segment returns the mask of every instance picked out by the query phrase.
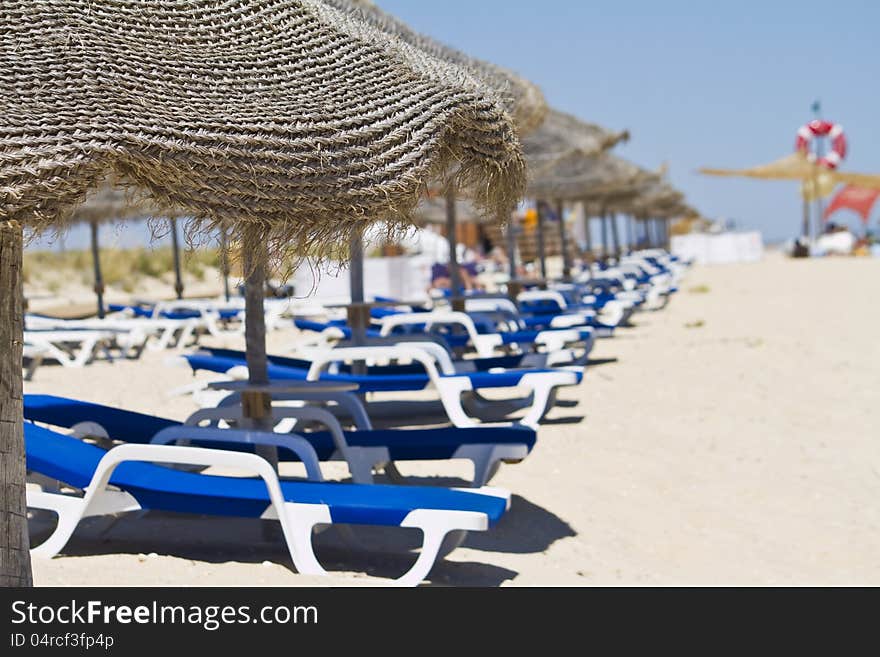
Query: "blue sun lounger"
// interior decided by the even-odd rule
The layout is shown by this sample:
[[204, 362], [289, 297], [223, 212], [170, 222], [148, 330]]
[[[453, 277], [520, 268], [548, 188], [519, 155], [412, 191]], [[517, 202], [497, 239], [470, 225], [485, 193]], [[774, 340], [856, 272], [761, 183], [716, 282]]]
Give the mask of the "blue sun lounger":
[[[359, 393], [421, 391], [433, 386], [437, 391], [446, 414], [455, 426], [465, 428], [479, 426], [479, 422], [469, 416], [462, 404], [462, 394], [486, 389], [522, 387], [530, 391], [529, 397], [512, 407], [505, 406], [505, 414], [525, 407], [528, 413], [518, 422], [534, 428], [553, 405], [558, 388], [577, 385], [583, 380], [583, 369], [578, 367], [537, 370], [527, 369], [461, 373], [441, 371], [426, 353], [417, 348], [399, 345], [394, 347], [343, 348], [323, 351], [318, 361], [316, 356], [309, 361], [271, 356], [267, 359], [269, 380], [328, 380], [357, 384]], [[228, 350], [205, 350], [184, 357], [194, 371], [203, 370], [226, 374], [235, 369], [243, 374], [246, 369], [245, 353]], [[421, 372], [410, 371], [404, 373], [392, 367], [389, 371], [382, 367], [369, 368], [366, 374], [355, 374], [345, 371], [330, 373], [324, 371], [326, 366], [348, 360], [363, 360], [382, 358], [412, 358], [413, 365], [423, 367]], [[497, 417], [490, 407], [501, 408], [505, 402], [485, 401], [488, 407], [479, 411]]]
[[[523, 352], [499, 355], [458, 358], [452, 350], [467, 347], [471, 338], [466, 334], [442, 333], [438, 332], [418, 333], [414, 331], [385, 333], [377, 329], [368, 329], [365, 334], [366, 345], [375, 346], [384, 346], [414, 342], [431, 341], [441, 346], [448, 354], [454, 365], [456, 371], [462, 373], [502, 368], [534, 368], [541, 369], [559, 364], [570, 365], [586, 364], [587, 352], [579, 358], [570, 351], [551, 353]], [[340, 336], [339, 346], [356, 346], [352, 340], [352, 330], [341, 320], [322, 322], [297, 318], [294, 323], [300, 330], [318, 333], [335, 332]], [[516, 344], [516, 336], [511, 334], [507, 339], [507, 344]], [[503, 340], [499, 339], [498, 344], [504, 344]], [[385, 310], [379, 307], [373, 310]]]
[[[337, 524], [412, 527], [423, 531], [423, 546], [414, 566], [394, 583], [401, 585], [416, 585], [426, 577], [434, 563], [447, 533], [488, 529], [501, 518], [509, 504], [509, 495], [499, 490], [462, 491], [428, 487], [410, 487], [332, 483], [317, 481], [280, 481], [270, 463], [254, 454], [194, 447], [124, 444], [108, 450], [27, 422], [24, 427], [27, 469], [85, 492], [81, 496], [28, 488], [27, 507], [52, 511], [58, 515], [58, 524], [49, 538], [30, 552], [36, 558], [53, 557], [63, 549], [83, 518], [144, 510], [279, 520], [289, 553], [299, 574], [327, 574], [314, 554], [310, 537], [315, 526]], [[250, 478], [209, 475], [172, 469], [156, 463], [232, 468], [250, 474]]]
[[[373, 469], [386, 468], [394, 479], [398, 473], [390, 467], [395, 461], [468, 459], [474, 464], [473, 486], [483, 487], [494, 474], [502, 462], [519, 462], [530, 453], [536, 442], [535, 430], [525, 427], [479, 427], [464, 430], [454, 427], [403, 430], [376, 430], [371, 427], [359, 399], [350, 393], [333, 393], [332, 397], [348, 405], [359, 406], [351, 414], [357, 425], [357, 431], [344, 431], [335, 416], [321, 408], [272, 407], [275, 422], [288, 418], [318, 422], [326, 427], [327, 431], [303, 432], [297, 431], [296, 435], [309, 443], [320, 461], [341, 460], [347, 462], [355, 483], [372, 483]], [[74, 436], [123, 440], [130, 443], [143, 444], [153, 443], [160, 434], [162, 442], [187, 433], [166, 431], [186, 425], [197, 426], [208, 420], [214, 427], [219, 420], [233, 422], [241, 420], [240, 404], [228, 404], [217, 408], [200, 410], [184, 423], [160, 417], [57, 396], [26, 394], [24, 398], [24, 419], [71, 430]], [[197, 444], [204, 447], [253, 451], [253, 445], [218, 441], [215, 436]], [[281, 444], [278, 457], [282, 460], [299, 460], [298, 455]]]
[[[569, 364], [584, 364], [593, 344], [595, 331], [592, 326], [584, 325], [564, 328], [556, 327], [533, 329], [523, 326], [500, 331], [490, 322], [474, 318], [466, 313], [447, 312], [439, 313], [386, 313], [380, 319], [382, 328], [367, 328], [366, 337], [372, 339], [399, 335], [440, 337], [448, 349], [472, 348], [482, 358], [491, 357], [497, 348], [514, 347], [524, 352], [543, 348], [548, 352], [563, 352], [568, 345], [576, 344], [582, 346], [583, 354], [579, 359], [569, 358]], [[319, 333], [338, 333], [343, 339], [351, 339], [353, 333], [344, 321], [318, 322], [311, 320], [294, 319], [294, 323], [298, 328]], [[453, 330], [456, 326], [462, 330], [458, 332]]]

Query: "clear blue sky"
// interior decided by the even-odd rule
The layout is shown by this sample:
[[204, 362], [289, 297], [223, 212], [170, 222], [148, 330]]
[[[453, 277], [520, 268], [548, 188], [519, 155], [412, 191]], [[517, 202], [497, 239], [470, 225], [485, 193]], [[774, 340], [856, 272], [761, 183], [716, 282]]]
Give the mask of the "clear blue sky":
[[[880, 0], [799, 1], [595, 0], [378, 0], [378, 4], [419, 30], [464, 51], [515, 70], [540, 85], [552, 106], [614, 129], [630, 128], [634, 139], [617, 152], [650, 169], [668, 162], [672, 182], [686, 193], [693, 204], [710, 218], [733, 218], [741, 228], [760, 228], [770, 241], [796, 236], [801, 210], [796, 184], [703, 177], [694, 171], [700, 166], [746, 166], [766, 162], [791, 152], [798, 127], [812, 118], [810, 107], [815, 98], [821, 99], [825, 117], [844, 124], [850, 141], [850, 156], [842, 168], [880, 173], [880, 87], [877, 70], [880, 53]], [[142, 243], [147, 232], [133, 227], [102, 230], [106, 244]], [[66, 239], [71, 248], [87, 245], [87, 231], [75, 228]], [[855, 216], [840, 212], [835, 219], [858, 226]], [[879, 206], [871, 218], [876, 227]]]
[[[842, 123], [850, 140], [850, 155], [842, 169], [880, 173], [880, 0], [799, 1], [595, 0], [442, 0], [377, 0], [379, 5], [422, 32], [476, 56], [511, 68], [540, 85], [551, 105], [610, 128], [630, 128], [634, 139], [617, 152], [650, 169], [668, 162], [672, 180], [706, 216], [734, 218], [740, 227], [761, 228], [769, 240], [795, 237], [802, 212], [796, 184], [704, 177], [694, 172], [700, 166], [746, 166], [770, 161], [791, 152], [798, 127], [812, 118], [810, 107], [814, 99], [821, 98], [824, 117]], [[856, 216], [840, 212], [835, 219], [857, 226]], [[871, 222], [875, 227], [880, 210], [876, 207]]]

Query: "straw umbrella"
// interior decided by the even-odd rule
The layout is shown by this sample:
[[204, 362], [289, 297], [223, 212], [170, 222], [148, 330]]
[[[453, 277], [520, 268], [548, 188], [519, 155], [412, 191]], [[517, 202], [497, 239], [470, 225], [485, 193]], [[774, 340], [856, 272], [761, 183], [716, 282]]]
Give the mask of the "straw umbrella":
[[[608, 223], [608, 214], [614, 206], [635, 197], [649, 183], [660, 177], [608, 152], [591, 156], [585, 156], [579, 153], [573, 153], [559, 159], [551, 166], [546, 168], [541, 175], [531, 178], [529, 182], [529, 193], [537, 197], [555, 199], [559, 202], [584, 202], [586, 216], [599, 216], [602, 222], [602, 247], [603, 257], [610, 255], [609, 238], [614, 236], [616, 225]], [[619, 234], [615, 241], [619, 244]]]
[[568, 256], [568, 238], [564, 218], [564, 199], [555, 195], [544, 194], [556, 175], [555, 168], [561, 163], [570, 159], [588, 159], [607, 151], [630, 138], [628, 131], [613, 132], [595, 124], [586, 122], [568, 114], [551, 109], [541, 127], [523, 140], [523, 148], [529, 166], [530, 180], [529, 193], [538, 199], [537, 207], [538, 219], [537, 233], [539, 260], [543, 279], [547, 277], [543, 230], [546, 216], [551, 208], [550, 201], [555, 203], [554, 211], [558, 218], [563, 262], [563, 278], [570, 278], [570, 262]]
[[808, 238], [810, 233], [809, 196], [819, 194], [821, 189], [826, 188], [829, 194], [838, 183], [851, 184], [870, 189], [880, 189], [880, 174], [873, 174], [841, 171], [827, 168], [810, 159], [806, 153], [799, 151], [769, 163], [741, 169], [700, 168], [699, 172], [707, 175], [729, 177], [745, 177], [768, 180], [785, 180], [801, 182], [806, 193], [804, 199], [802, 230], [803, 237]]
[[[476, 82], [484, 92], [493, 95], [510, 114], [521, 136], [530, 133], [542, 123], [547, 113], [547, 105], [542, 93], [536, 85], [514, 73], [497, 65], [478, 59], [417, 32], [403, 22], [379, 8], [370, 0], [327, 0], [328, 4], [363, 20], [385, 35], [409, 48], [416, 59], [426, 58], [433, 65], [438, 60], [447, 64], [454, 75]], [[350, 315], [355, 341], [365, 332], [368, 310], [364, 308], [363, 243], [356, 239], [351, 246], [350, 288], [354, 308]], [[447, 181], [442, 184], [445, 209], [444, 225], [449, 245], [449, 267], [453, 290], [461, 290], [462, 282], [456, 248], [456, 198], [459, 190], [467, 194], [467, 186], [460, 186], [457, 181]], [[457, 304], [457, 293], [453, 293], [453, 304]]]
[[657, 246], [665, 245], [668, 240], [668, 221], [674, 216], [681, 214], [686, 206], [684, 199], [684, 195], [665, 180], [659, 177], [655, 179], [649, 179], [637, 194], [628, 199], [620, 201], [614, 205], [612, 210], [641, 218], [650, 237], [649, 222], [653, 223], [657, 234], [653, 244]]
[[0, 550], [0, 584], [30, 582], [25, 538], [21, 401], [21, 224], [35, 231], [67, 223], [75, 207], [111, 171], [124, 183], [144, 190], [160, 208], [179, 208], [187, 213], [189, 234], [225, 226], [241, 244], [246, 282], [246, 335], [250, 390], [244, 396], [244, 414], [259, 427], [268, 423], [267, 364], [262, 299], [269, 260], [291, 252], [328, 254], [335, 245], [360, 234], [375, 220], [405, 226], [426, 182], [454, 166], [457, 181], [472, 186], [478, 203], [498, 213], [510, 213], [524, 186], [524, 164], [514, 126], [502, 106], [451, 65], [420, 55], [353, 16], [319, 0], [255, 0], [217, 6], [198, 1], [112, 0], [98, 4], [82, 0], [21, 0], [6, 7], [0, 18], [4, 38], [0, 46], [0, 185], [5, 195], [0, 211], [0, 285], [17, 293], [0, 295], [0, 463], [3, 523], [10, 531], [9, 548]]

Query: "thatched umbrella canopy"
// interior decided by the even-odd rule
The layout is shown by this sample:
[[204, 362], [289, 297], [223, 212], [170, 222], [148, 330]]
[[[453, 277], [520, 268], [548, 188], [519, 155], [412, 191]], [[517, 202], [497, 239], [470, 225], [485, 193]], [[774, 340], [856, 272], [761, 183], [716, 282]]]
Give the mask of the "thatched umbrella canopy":
[[[0, 472], [17, 474], [0, 485], [22, 492], [20, 239], [15, 227], [23, 224], [36, 231], [68, 222], [76, 206], [110, 173], [124, 184], [144, 189], [159, 209], [178, 208], [190, 216], [189, 233], [226, 227], [241, 242], [246, 278], [247, 354], [251, 384], [266, 384], [267, 368], [262, 300], [268, 258], [290, 252], [325, 255], [359, 235], [375, 220], [406, 226], [427, 181], [453, 173], [457, 184], [471, 188], [476, 204], [498, 214], [510, 212], [524, 187], [524, 164], [515, 127], [504, 107], [459, 68], [416, 51], [348, 11], [322, 0], [255, 0], [216, 4], [195, 0], [105, 0], [19, 0], [6, 3], [0, 17], [0, 188], [4, 193], [0, 213], [0, 282], [18, 291], [0, 309], [0, 380]], [[264, 391], [246, 395], [245, 413], [256, 424], [266, 422], [270, 400]], [[14, 569], [28, 561], [26, 548], [1, 563], [0, 582], [28, 580]], [[23, 518], [21, 496], [7, 512]]]
[[460, 71], [469, 74], [483, 86], [486, 92], [494, 94], [507, 110], [513, 119], [521, 136], [527, 135], [540, 126], [549, 112], [542, 92], [538, 86], [513, 72], [489, 62], [478, 59], [417, 32], [405, 23], [377, 7], [371, 0], [324, 0], [329, 4], [342, 11], [352, 13], [385, 34], [396, 38], [422, 55], [452, 64]]
[[[565, 202], [584, 202], [588, 208], [592, 207], [597, 211], [585, 213], [586, 229], [589, 235], [591, 216], [597, 215], [602, 219], [603, 243], [603, 253], [608, 254], [607, 214], [612, 203], [623, 203], [634, 197], [649, 183], [656, 180], [658, 176], [608, 152], [588, 155], [578, 152], [573, 152], [558, 159], [550, 166], [544, 168], [538, 175], [530, 176], [528, 193], [537, 198], [555, 200], [560, 213]], [[614, 250], [618, 252], [620, 243], [616, 222], [612, 220], [611, 225]], [[542, 215], [539, 211], [539, 224]]]
[[537, 130], [523, 138], [523, 150], [526, 157], [531, 178], [540, 178], [545, 171], [561, 160], [572, 155], [593, 156], [611, 149], [620, 143], [629, 140], [629, 131], [611, 131], [599, 125], [587, 122], [558, 110], [550, 109], [542, 125]]
[[[457, 73], [475, 81], [483, 91], [496, 97], [512, 117], [521, 136], [532, 132], [545, 120], [548, 110], [543, 94], [536, 85], [514, 73], [495, 64], [480, 60], [417, 32], [395, 17], [383, 11], [369, 0], [327, 0], [328, 4], [355, 15], [413, 51], [415, 58], [428, 57], [430, 61], [440, 60], [449, 64]], [[450, 252], [450, 273], [454, 288], [461, 288], [461, 279], [457, 260], [455, 236], [459, 205], [456, 185], [448, 186], [444, 183], [437, 186], [445, 189], [443, 201], [430, 209], [443, 213], [438, 223], [445, 225]], [[363, 243], [356, 238], [352, 243], [351, 283], [352, 301], [358, 303], [364, 302], [363, 267]], [[482, 216], [481, 208], [466, 207], [471, 215]], [[490, 216], [489, 220], [497, 220], [496, 216]]]
[[[622, 165], [612, 158], [609, 165], [604, 159], [597, 162], [596, 157], [629, 139], [628, 131], [615, 132], [551, 108], [541, 126], [522, 139], [529, 175], [529, 195], [539, 199], [556, 200], [556, 212], [562, 215], [562, 201], [577, 200], [595, 191], [606, 191], [610, 180], [616, 180], [615, 176], [625, 176], [627, 171], [621, 169]], [[436, 195], [422, 200], [415, 213], [418, 223], [445, 224], [449, 213], [449, 203]], [[560, 196], [556, 191], [556, 184], [567, 184], [571, 181], [560, 179], [560, 173], [566, 173], [572, 166], [583, 167], [587, 178], [570, 183], [575, 191], [574, 197]], [[458, 199], [453, 208], [455, 216], [466, 216], [469, 220], [482, 221], [480, 214], [467, 200]], [[542, 240], [546, 210], [545, 203], [539, 203], [538, 251], [542, 269], [546, 277], [546, 261]], [[508, 227], [508, 245], [511, 279], [516, 278], [514, 225]], [[560, 221], [559, 229], [564, 257], [564, 269], [568, 270], [565, 223]], [[636, 166], [633, 175], [640, 170]]]
[[684, 205], [684, 194], [664, 180], [660, 179], [650, 181], [635, 195], [630, 200], [610, 204], [610, 209], [631, 214], [638, 216], [655, 217], [667, 216], [670, 212], [677, 212]]
[[[538, 130], [523, 139], [523, 147], [529, 168], [531, 188], [530, 193], [538, 199], [538, 253], [543, 278], [546, 278], [546, 259], [543, 236], [545, 216], [548, 210], [547, 203], [555, 202], [555, 210], [559, 218], [559, 227], [563, 258], [563, 277], [567, 279], [570, 275], [570, 264], [568, 256], [568, 239], [565, 223], [562, 219], [565, 199], [540, 192], [545, 188], [544, 181], [553, 179], [555, 168], [570, 160], [589, 159], [608, 151], [621, 142], [629, 141], [629, 131], [614, 132], [557, 110], [550, 110], [544, 122]], [[511, 261], [511, 277], [515, 275], [516, 262]], [[511, 231], [516, 229], [511, 225]]]
[[592, 156], [583, 156], [579, 154], [573, 154], [560, 159], [551, 167], [545, 170], [541, 176], [530, 177], [527, 191], [529, 195], [542, 198], [551, 198], [567, 201], [583, 201], [596, 204], [607, 203], [631, 195], [636, 195], [647, 184], [658, 179], [658, 174], [650, 172], [618, 156], [607, 152]]
[[[657, 245], [662, 245], [668, 241], [668, 223], [670, 218], [682, 214], [686, 206], [683, 194], [665, 180], [659, 177], [653, 180], [648, 180], [638, 193], [627, 198], [619, 199], [608, 204], [608, 209], [614, 212], [620, 212], [638, 220], [648, 241]], [[632, 234], [627, 241], [631, 244], [634, 242]], [[655, 239], [651, 239], [652, 226], [655, 234]]]

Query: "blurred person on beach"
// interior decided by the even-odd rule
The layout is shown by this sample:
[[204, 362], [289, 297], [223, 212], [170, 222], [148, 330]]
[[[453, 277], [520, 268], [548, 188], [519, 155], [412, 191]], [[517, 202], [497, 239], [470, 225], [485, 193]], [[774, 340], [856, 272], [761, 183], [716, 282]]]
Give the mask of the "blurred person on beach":
[[856, 239], [854, 234], [850, 231], [848, 227], [830, 222], [826, 226], [824, 232], [816, 241], [816, 249], [817, 255], [852, 255], [856, 244]]

